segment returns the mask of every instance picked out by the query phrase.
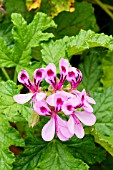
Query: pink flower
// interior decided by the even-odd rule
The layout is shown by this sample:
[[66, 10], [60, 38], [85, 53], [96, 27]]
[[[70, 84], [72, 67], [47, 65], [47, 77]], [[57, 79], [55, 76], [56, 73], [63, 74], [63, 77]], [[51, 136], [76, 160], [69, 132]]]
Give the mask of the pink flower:
[[64, 59], [62, 58], [59, 63], [60, 73], [60, 79], [61, 80], [57, 81], [56, 72], [56, 66], [52, 63], [49, 64], [46, 68], [46, 74], [45, 79], [55, 90], [59, 90], [62, 86], [64, 83], [65, 82], [68, 70], [68, 66], [69, 64], [67, 59]]
[[67, 78], [66, 78], [71, 84], [71, 88], [73, 89], [77, 87], [80, 83], [82, 80], [82, 74], [80, 70], [74, 67], [70, 67], [68, 71]]
[[[72, 135], [68, 129], [67, 123], [68, 122], [60, 118], [57, 114], [60, 110], [61, 111], [63, 103], [65, 99], [66, 98], [58, 93], [57, 93], [55, 94], [54, 94], [50, 96], [45, 100], [47, 101], [41, 101], [37, 103], [37, 101], [34, 105], [34, 111], [40, 115], [46, 116], [50, 116], [51, 117], [49, 121], [45, 124], [42, 130], [42, 137], [45, 141], [49, 141], [53, 139], [55, 134], [55, 130], [56, 132], [56, 133], [59, 139], [63, 141], [67, 140], [71, 137], [72, 137], [73, 133]], [[47, 104], [47, 103], [52, 106], [53, 106], [52, 110], [51, 111]]]
[[72, 94], [78, 95], [81, 99], [81, 103], [82, 102], [81, 106], [85, 111], [89, 112], [93, 112], [93, 109], [91, 105], [90, 106], [90, 102], [92, 104], [96, 104], [95, 100], [92, 98], [88, 96], [87, 95], [85, 90], [84, 88], [82, 92], [76, 91], [78, 90], [74, 90], [73, 89]]
[[42, 68], [38, 68], [40, 69], [35, 70], [34, 75], [34, 83], [31, 82], [28, 74], [27, 71], [23, 70], [18, 74], [18, 81], [26, 86], [30, 91], [30, 93], [26, 94], [22, 94], [14, 95], [13, 97], [16, 102], [20, 104], [23, 104], [27, 102], [31, 99], [34, 101], [36, 100], [38, 101], [43, 100], [46, 96], [47, 95], [43, 92], [38, 92], [39, 86], [41, 81], [44, 79], [45, 75], [45, 70]]
[[81, 104], [82, 102], [80, 97], [78, 95], [74, 100], [70, 99], [67, 101], [65, 101], [62, 107], [62, 111], [66, 114], [64, 115], [69, 115], [70, 117], [68, 121], [68, 125], [69, 131], [73, 134], [74, 134], [79, 138], [83, 138], [84, 136], [84, 130], [82, 126], [81, 122], [86, 125], [89, 126], [91, 126], [95, 124], [96, 119], [95, 115], [90, 112], [86, 111], [78, 111], [75, 109], [80, 108], [81, 108], [82, 105]]

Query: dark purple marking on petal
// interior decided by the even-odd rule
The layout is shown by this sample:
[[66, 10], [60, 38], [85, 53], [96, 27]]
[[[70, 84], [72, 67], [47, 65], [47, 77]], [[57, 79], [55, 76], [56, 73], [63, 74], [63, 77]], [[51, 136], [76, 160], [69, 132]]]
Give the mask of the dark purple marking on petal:
[[68, 76], [71, 77], [75, 76], [75, 74], [72, 70], [71, 72], [68, 72]]
[[25, 80], [27, 77], [23, 72], [20, 77], [24, 82], [24, 78]]
[[61, 66], [62, 72], [66, 73], [66, 68], [63, 66]]
[[43, 113], [47, 112], [47, 109], [43, 106], [41, 106], [40, 109], [42, 113]]
[[54, 73], [50, 68], [47, 72], [48, 76], [53, 76], [54, 74]]
[[39, 70], [37, 70], [36, 75], [36, 77], [41, 78], [42, 78], [42, 72]]
[[73, 109], [72, 105], [67, 105], [67, 110], [72, 111], [72, 107]]
[[57, 103], [56, 101], [57, 105], [62, 105], [63, 103], [62, 99], [61, 98], [57, 98]]

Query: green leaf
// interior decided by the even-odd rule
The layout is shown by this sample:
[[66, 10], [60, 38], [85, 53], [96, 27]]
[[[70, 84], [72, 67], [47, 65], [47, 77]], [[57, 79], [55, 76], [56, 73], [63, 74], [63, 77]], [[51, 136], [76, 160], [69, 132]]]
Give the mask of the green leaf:
[[0, 67], [11, 67], [21, 65], [21, 66], [25, 66], [29, 65], [31, 58], [32, 58], [31, 53], [31, 48], [33, 47], [37, 47], [41, 41], [45, 41], [53, 37], [53, 34], [51, 33], [46, 33], [45, 30], [50, 27], [56, 27], [56, 25], [52, 19], [45, 14], [41, 13], [37, 13], [32, 21], [28, 26], [27, 23], [22, 16], [22, 15], [15, 13], [12, 14], [13, 29], [12, 31], [15, 42], [14, 46], [10, 51], [2, 39], [0, 39], [0, 56], [1, 54], [0, 61]]
[[33, 21], [32, 21], [28, 26], [26, 22], [20, 14], [12, 14], [12, 20], [14, 25], [13, 34], [15, 40], [15, 44], [12, 55], [15, 62], [16, 63], [20, 65], [26, 66], [26, 64], [28, 64], [31, 58], [31, 47], [35, 47], [38, 46], [41, 41], [43, 41], [47, 40], [52, 37], [53, 37], [53, 34], [51, 33], [45, 33], [41, 32], [43, 31], [50, 27], [56, 27], [55, 23], [54, 22], [50, 17], [47, 17], [47, 15], [42, 13], [37, 13], [35, 16]]
[[86, 31], [85, 30], [81, 30], [78, 35], [77, 35], [74, 37], [70, 37], [70, 40], [67, 39], [68, 43], [67, 47], [68, 45], [68, 47], [67, 51], [69, 56], [73, 56], [72, 55], [80, 53], [87, 49], [94, 47], [98, 47], [98, 46], [107, 48], [111, 50], [113, 50], [113, 40], [112, 36], [105, 35], [104, 33], [98, 34], [90, 30]]
[[0, 169], [3, 170], [12, 170], [13, 167], [12, 164], [15, 160], [13, 153], [11, 153], [11, 151], [7, 148], [8, 149], [4, 148], [0, 148]]
[[0, 36], [0, 66], [3, 67], [7, 65], [7, 67], [12, 67], [16, 64], [12, 61], [11, 55], [11, 51], [6, 44], [2, 38]]
[[66, 146], [68, 147], [70, 152], [71, 152], [74, 157], [80, 159], [89, 164], [93, 164], [97, 162], [99, 163], [103, 161], [104, 160], [106, 155], [106, 151], [101, 147], [95, 144], [94, 141], [93, 137], [89, 136], [85, 136], [83, 139], [79, 139], [75, 137], [74, 137], [68, 141], [66, 142]]
[[20, 136], [17, 130], [16, 131], [13, 127], [12, 128], [4, 115], [0, 114], [0, 170], [11, 170], [12, 168], [12, 163], [13, 163], [15, 159], [13, 155], [9, 150], [9, 146], [13, 145], [18, 146], [24, 146], [24, 141]]
[[49, 143], [44, 153], [44, 150], [40, 161], [39, 162], [37, 170], [39, 169], [40, 170], [53, 170], [51, 169], [60, 170], [87, 170], [88, 168], [87, 164], [86, 164], [80, 160], [79, 159], [75, 159], [70, 153], [71, 152], [68, 152], [66, 147], [64, 147], [61, 143], [57, 142], [52, 142], [54, 143]]
[[64, 41], [63, 40], [63, 39], [54, 41], [52, 40], [48, 42], [44, 43], [42, 43], [42, 51], [41, 49], [42, 57], [43, 60], [46, 64], [53, 63], [57, 66], [59, 65], [59, 61], [61, 58], [65, 58], [66, 56], [66, 46]]
[[[90, 30], [97, 31], [96, 19], [94, 13], [94, 9], [90, 3], [84, 2], [79, 2], [81, 3], [75, 2], [74, 7], [75, 7], [75, 11], [73, 12], [67, 12], [65, 11], [61, 13], [53, 19], [58, 26], [56, 30], [54, 28], [54, 30], [52, 29], [56, 39], [64, 37], [65, 35], [70, 36], [77, 35], [81, 29], [81, 28], [85, 30], [92, 29]], [[64, 19], [65, 18], [67, 19]]]
[[95, 141], [101, 145], [103, 147], [113, 156], [113, 135], [112, 131], [113, 127], [113, 88], [109, 88], [105, 90], [104, 90], [101, 92], [95, 92], [92, 97], [96, 100], [96, 105], [94, 107], [94, 112], [96, 116], [97, 119], [95, 124], [92, 128], [88, 128], [89, 132], [87, 133], [92, 133], [90, 134], [94, 135]]
[[19, 93], [19, 92], [15, 83], [11, 81], [6, 81], [8, 82], [0, 82], [0, 113], [4, 113], [9, 121], [11, 121], [15, 122], [24, 120], [23, 118], [28, 121], [30, 116], [31, 115], [33, 111], [30, 107], [31, 106], [25, 105], [27, 104], [23, 105], [19, 104], [14, 101], [13, 96]]
[[113, 86], [113, 73], [112, 75], [113, 71], [113, 52], [108, 52], [108, 54], [103, 57], [102, 60], [102, 64], [103, 76], [101, 80], [102, 83], [104, 87], [106, 87]]
[[99, 53], [97, 49], [91, 49], [93, 50], [85, 51], [82, 55], [83, 60], [82, 62], [79, 66], [79, 68], [81, 71], [83, 75], [83, 79], [81, 83], [82, 89], [85, 88], [87, 92], [88, 91], [95, 90], [96, 88], [100, 86], [100, 79], [102, 75], [101, 74], [102, 71], [99, 59], [100, 57], [100, 51]]
[[88, 168], [87, 164], [78, 159], [76, 159], [68, 152], [66, 147], [62, 144], [54, 140], [53, 141], [53, 142], [48, 143], [41, 140], [42, 139], [37, 138], [39, 139], [37, 139], [33, 138], [28, 146], [26, 146], [26, 150], [17, 158], [17, 160], [14, 165], [14, 169], [17, 170], [29, 170], [33, 169], [40, 170], [61, 170], [87, 170]]
[[19, 157], [17, 157], [17, 159], [14, 164], [14, 170], [31, 170], [35, 169], [35, 168], [37, 165], [41, 155], [43, 151], [47, 144], [47, 143], [42, 140], [39, 138], [33, 137], [35, 138], [27, 139], [26, 141], [26, 145], [24, 153], [21, 153]]

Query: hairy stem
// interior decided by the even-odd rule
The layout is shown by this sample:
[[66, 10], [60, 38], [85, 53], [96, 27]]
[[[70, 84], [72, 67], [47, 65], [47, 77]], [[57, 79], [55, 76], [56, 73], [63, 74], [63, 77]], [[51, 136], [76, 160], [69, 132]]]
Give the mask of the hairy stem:
[[17, 83], [17, 72], [15, 67], [14, 78], [14, 82]]
[[10, 80], [10, 78], [6, 70], [4, 69], [6, 68], [1, 68], [1, 69], [7, 80]]

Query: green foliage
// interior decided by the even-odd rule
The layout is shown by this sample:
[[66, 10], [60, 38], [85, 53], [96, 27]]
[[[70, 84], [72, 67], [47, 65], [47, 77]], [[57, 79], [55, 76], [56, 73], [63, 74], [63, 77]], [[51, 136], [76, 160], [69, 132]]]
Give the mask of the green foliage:
[[60, 40], [53, 41], [51, 40], [50, 42], [44, 43], [42, 45], [42, 51], [41, 49], [42, 57], [43, 60], [46, 64], [53, 63], [57, 66], [59, 65], [59, 61], [61, 58], [65, 58], [66, 56], [66, 49], [65, 40], [64, 42], [61, 38]]
[[93, 137], [89, 136], [84, 137], [83, 139], [79, 139], [75, 137], [74, 136], [71, 140], [70, 138], [70, 141], [67, 141], [66, 144], [68, 146], [69, 150], [75, 158], [77, 158], [83, 160], [83, 161], [88, 163], [89, 164], [93, 164], [97, 162], [99, 163], [103, 161], [105, 159], [106, 155], [106, 153], [104, 149], [101, 149], [103, 148], [97, 145], [95, 145]]
[[113, 52], [111, 51], [112, 52], [108, 52], [108, 54], [104, 57], [102, 58], [102, 62], [103, 76], [101, 80], [102, 83], [104, 87], [106, 87], [113, 86], [113, 73], [112, 75], [113, 71]]
[[6, 169], [4, 170], [11, 170], [12, 168], [12, 163], [13, 163], [15, 159], [14, 156], [9, 149], [9, 146], [13, 145], [18, 146], [24, 146], [24, 140], [22, 139], [21, 138], [17, 130], [16, 130], [10, 126], [9, 122], [8, 122], [6, 117], [4, 115], [0, 114], [0, 169], [2, 170]]
[[113, 126], [113, 89], [111, 88], [109, 88], [101, 92], [94, 92], [93, 97], [96, 101], [96, 105], [94, 107], [94, 112], [97, 118], [96, 123], [93, 128], [89, 129], [91, 128], [87, 129], [91, 132], [90, 133], [94, 135], [95, 141], [105, 148], [113, 157], [113, 136], [112, 132]]
[[68, 45], [68, 49], [67, 51], [69, 56], [71, 56], [75, 54], [78, 54], [85, 50], [93, 47], [97, 47], [99, 46], [107, 48], [111, 50], [113, 50], [113, 40], [112, 36], [108, 36], [103, 33], [99, 34], [95, 33], [94, 32], [90, 30], [86, 31], [85, 30], [81, 30], [78, 35], [75, 36], [77, 37], [70, 37], [70, 39]]
[[27, 105], [21, 105], [15, 102], [13, 98], [13, 96], [19, 93], [19, 89], [18, 91], [16, 84], [12, 81], [9, 81], [5, 82], [1, 81], [3, 82], [0, 82], [0, 113], [4, 113], [9, 121], [17, 122], [20, 121], [24, 120], [23, 118], [28, 121], [30, 116], [32, 113], [33, 112], [31, 108]]
[[[74, 7], [75, 7], [75, 11], [70, 13], [71, 12], [63, 12], [59, 14], [59, 15], [54, 18], [55, 23], [58, 25], [58, 26], [56, 30], [54, 28], [53, 32], [55, 36], [56, 40], [57, 38], [61, 38], [66, 35], [69, 36], [77, 35], [79, 33], [80, 29], [88, 30], [89, 29], [96, 31], [98, 30], [98, 28], [96, 24], [96, 20], [94, 14], [94, 10], [91, 4], [90, 4], [86, 2], [80, 2], [82, 3], [75, 2]], [[64, 19], [65, 18], [67, 19]]]
[[[96, 49], [92, 49], [92, 50], [83, 52], [82, 56], [82, 60], [83, 60], [81, 64], [79, 66], [80, 70], [81, 70], [83, 75], [83, 79], [81, 83], [81, 86], [86, 89], [87, 92], [93, 90], [94, 90], [98, 87], [100, 86], [100, 79], [102, 75], [102, 69], [100, 63], [100, 52]], [[76, 59], [76, 56], [75, 57]]]
[[27, 141], [28, 144], [24, 153], [23, 154], [21, 153], [20, 157], [17, 158], [17, 160], [14, 165], [14, 169], [17, 170], [21, 170], [19, 169], [26, 170], [34, 169], [36, 168], [37, 170], [40, 169], [40, 170], [45, 169], [49, 170], [52, 169], [59, 170], [63, 170], [64, 168], [67, 170], [87, 170], [88, 168], [88, 166], [80, 160], [73, 157], [70, 152], [68, 152], [66, 147], [62, 144], [55, 140], [55, 141], [48, 143], [45, 142], [39, 139], [33, 138], [35, 139], [31, 139], [31, 141]]
[[54, 22], [51, 18], [47, 17], [46, 14], [41, 13], [37, 13], [37, 15], [35, 15], [34, 20], [28, 26], [27, 23], [24, 19], [20, 14], [12, 14], [12, 21], [14, 25], [12, 33], [13, 33], [13, 35], [15, 42], [13, 49], [9, 49], [6, 45], [2, 38], [0, 40], [1, 45], [0, 49], [1, 53], [0, 64], [1, 67], [9, 67], [21, 65], [21, 66], [25, 66], [29, 64], [31, 57], [32, 59], [31, 52], [31, 48], [34, 47], [38, 46], [41, 41], [43, 41], [47, 40], [52, 37], [53, 37], [53, 34], [51, 33], [45, 33], [41, 32], [44, 31], [49, 27], [54, 27], [56, 26]]

